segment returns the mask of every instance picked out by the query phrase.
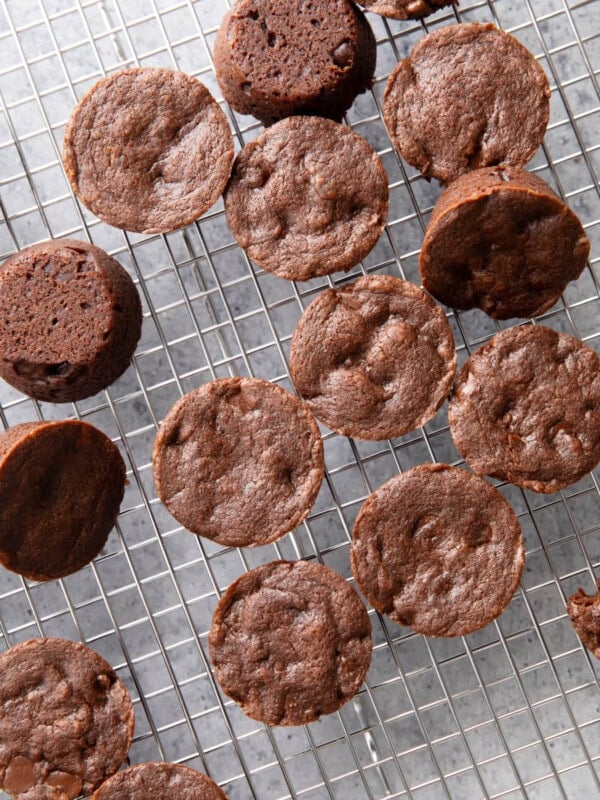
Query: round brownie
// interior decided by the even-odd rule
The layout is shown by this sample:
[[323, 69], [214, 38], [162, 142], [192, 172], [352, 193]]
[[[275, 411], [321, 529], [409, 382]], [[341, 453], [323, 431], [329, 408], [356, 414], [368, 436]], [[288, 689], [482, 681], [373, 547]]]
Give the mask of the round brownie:
[[600, 659], [600, 581], [598, 581], [599, 592], [594, 595], [587, 595], [582, 588], [568, 599], [567, 611], [576, 632], [584, 644], [593, 654], [596, 658]]
[[0, 563], [8, 569], [33, 580], [44, 581], [66, 576], [88, 564], [102, 549], [115, 522], [124, 493], [126, 469], [118, 449], [103, 433], [87, 423], [73, 420], [69, 421], [24, 423], [0, 433]]
[[209, 648], [217, 679], [225, 693], [241, 706], [246, 715], [270, 725], [300, 725], [316, 721], [321, 715], [335, 712], [357, 693], [366, 675], [371, 659], [371, 624], [363, 603], [345, 579], [331, 569], [315, 563], [276, 561], [251, 570], [233, 583], [222, 597], [215, 611], [209, 635]]
[[216, 75], [225, 98], [238, 113], [253, 115], [266, 124], [294, 114], [316, 114], [340, 120], [357, 95], [370, 88], [376, 64], [376, 40], [363, 13], [347, 0], [238, 0], [224, 18], [215, 41], [214, 56]]
[[92, 800], [227, 800], [227, 795], [207, 776], [194, 769], [178, 764], [160, 762], [162, 763], [144, 763], [117, 773], [103, 783], [93, 796]]
[[226, 117], [206, 87], [196, 79], [184, 73], [162, 68], [137, 68], [121, 71], [96, 83], [74, 109], [65, 131], [63, 160], [72, 188], [83, 204], [104, 221], [118, 228], [145, 233], [168, 232], [184, 226], [197, 219], [217, 201], [229, 178], [233, 157], [233, 139]]
[[0, 654], [0, 786], [16, 800], [71, 800], [82, 795], [88, 796], [108, 777], [117, 771], [125, 759], [132, 741], [134, 726], [133, 706], [127, 689], [110, 665], [94, 651], [79, 643], [57, 638], [31, 639]]
[[437, 299], [449, 306], [460, 309], [480, 308], [492, 317], [499, 319], [538, 316], [555, 304], [570, 281], [577, 279], [585, 267], [590, 245], [579, 219], [560, 199], [544, 181], [520, 168], [496, 167], [477, 170], [463, 175], [447, 188], [435, 206], [421, 250], [419, 265], [424, 287]]
[[541, 144], [548, 123], [550, 90], [545, 73], [532, 55], [513, 37], [490, 24], [469, 23], [443, 27], [429, 34], [419, 41], [407, 58], [399, 62], [388, 80], [384, 100], [385, 122], [394, 145], [402, 157], [426, 176], [448, 183], [471, 169], [502, 164], [522, 166], [528, 162]]
[[339, 433], [360, 439], [377, 440], [397, 437], [423, 425], [433, 417], [451, 390], [456, 367], [456, 355], [452, 332], [443, 310], [418, 287], [408, 282], [386, 275], [372, 275], [358, 280], [339, 289], [329, 289], [319, 294], [302, 315], [291, 342], [290, 369], [295, 386], [317, 418]]
[[290, 393], [267, 381], [238, 377], [213, 381], [186, 395], [173, 407], [162, 424], [155, 443], [153, 455], [153, 471], [159, 497], [174, 517], [189, 530], [227, 546], [256, 546], [273, 542], [291, 530], [306, 517], [316, 498], [323, 478], [323, 447], [317, 424], [308, 408]]
[[419, 19], [434, 13], [440, 9], [452, 5], [458, 5], [459, 0], [358, 0], [358, 2], [370, 11], [386, 17], [403, 20], [414, 19]]
[[119, 263], [98, 247], [84, 242], [66, 239], [45, 242], [26, 249], [9, 258], [0, 268], [0, 317], [4, 322], [0, 334], [0, 376], [20, 391], [38, 400], [61, 403], [80, 400], [93, 395], [108, 387], [127, 369], [141, 334], [142, 315], [139, 295], [130, 277]]
[[365, 501], [354, 524], [351, 552], [352, 571], [361, 589], [373, 606], [397, 623], [429, 636], [459, 636], [468, 634], [490, 623], [507, 607], [518, 585], [524, 564], [524, 547], [519, 523], [512, 509], [499, 492], [484, 480], [462, 470], [441, 464], [430, 464], [414, 468], [391, 479]]
[[245, 147], [236, 159], [231, 180], [225, 195], [225, 205], [228, 221], [235, 238], [254, 261], [277, 276], [291, 280], [304, 280], [353, 267], [369, 253], [378, 241], [386, 223], [388, 208], [388, 192], [387, 175], [379, 157], [366, 141], [345, 126], [318, 117], [291, 117], [274, 125]]
[[450, 430], [456, 447], [475, 473], [489, 475], [541, 493], [552, 493], [577, 481], [600, 462], [600, 358], [596, 352], [572, 336], [541, 326], [513, 327], [496, 335], [469, 358], [459, 374], [449, 408]]

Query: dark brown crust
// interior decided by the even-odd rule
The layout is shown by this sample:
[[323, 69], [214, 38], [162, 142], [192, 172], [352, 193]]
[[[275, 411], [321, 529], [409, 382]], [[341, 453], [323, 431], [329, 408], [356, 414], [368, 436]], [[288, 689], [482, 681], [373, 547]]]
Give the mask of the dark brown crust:
[[33, 580], [45, 581], [69, 575], [89, 563], [102, 549], [116, 520], [125, 487], [125, 465], [116, 446], [103, 433], [87, 423], [72, 420], [18, 425], [0, 434], [0, 562], [4, 567]]
[[323, 477], [323, 447], [318, 427], [309, 409], [290, 393], [267, 381], [245, 378], [231, 378], [213, 381], [186, 395], [173, 407], [162, 424], [153, 450], [153, 473], [159, 496], [174, 517], [189, 530], [228, 546], [256, 546], [275, 541], [290, 531], [307, 516], [317, 496]]
[[419, 266], [424, 287], [438, 300], [453, 308], [466, 309], [478, 307], [495, 319], [538, 316], [555, 304], [570, 281], [577, 279], [585, 267], [590, 245], [580, 221], [544, 181], [520, 168], [494, 167], [474, 171], [460, 177], [445, 190], [434, 209], [421, 250]]
[[449, 408], [450, 430], [456, 447], [476, 474], [486, 474], [541, 493], [552, 493], [577, 481], [594, 468], [600, 460], [600, 359], [597, 353], [574, 337], [540, 326], [513, 327], [496, 335], [472, 355], [459, 373]]
[[143, 763], [122, 771], [111, 777], [94, 793], [92, 800], [228, 800], [224, 792], [206, 775], [184, 765], [160, 762], [162, 763]]
[[344, 435], [367, 440], [394, 438], [423, 425], [434, 416], [450, 392], [456, 368], [456, 355], [451, 328], [442, 309], [416, 285], [387, 275], [370, 275], [336, 290], [329, 289], [321, 293], [304, 312], [294, 333], [290, 354], [290, 372], [296, 388], [314, 414], [330, 428]]
[[108, 387], [128, 368], [141, 333], [142, 316], [140, 300], [132, 280], [120, 264], [101, 249], [85, 242], [66, 239], [43, 242], [23, 250], [9, 258], [0, 268], [0, 318], [4, 321], [0, 333], [0, 376], [20, 391], [35, 399], [51, 402], [72, 402], [91, 396]]
[[457, 6], [460, 0], [358, 0], [360, 4], [370, 11], [386, 17], [402, 20], [415, 19], [419, 19], [434, 13], [442, 8], [455, 4]]
[[518, 585], [524, 564], [524, 547], [519, 523], [512, 509], [499, 492], [484, 480], [464, 471], [441, 464], [418, 466], [391, 479], [365, 501], [354, 524], [351, 554], [352, 571], [363, 592], [373, 606], [399, 624], [411, 626], [415, 631], [431, 636], [458, 636], [470, 633], [488, 624], [507, 607]]
[[222, 597], [215, 611], [209, 635], [210, 653], [216, 676], [224, 692], [242, 707], [244, 713], [269, 725], [302, 725], [316, 720], [322, 715], [336, 711], [357, 693], [366, 675], [371, 659], [371, 625], [366, 609], [357, 594], [343, 578], [331, 569], [314, 563], [278, 561], [253, 569], [233, 583]]
[[576, 632], [584, 644], [596, 658], [600, 659], [600, 579], [598, 585], [599, 592], [590, 596], [581, 588], [568, 599], [567, 611]]
[[225, 98], [238, 113], [254, 115], [265, 124], [296, 114], [326, 116], [339, 121], [358, 95], [370, 88], [375, 68], [376, 44], [372, 31], [362, 12], [346, 0], [239, 0], [222, 21], [215, 43], [214, 55], [216, 74]]
[[81, 644], [61, 639], [31, 639], [9, 649], [0, 656], [0, 786], [17, 800], [72, 800], [80, 795], [88, 796], [108, 777], [117, 771], [126, 757], [133, 737], [134, 713], [129, 693], [110, 665], [95, 652]]
[[369, 253], [378, 241], [385, 226], [388, 210], [388, 184], [387, 175], [379, 157], [366, 141], [345, 126], [318, 117], [291, 117], [272, 126], [244, 148], [236, 159], [231, 180], [225, 194], [225, 205], [228, 221], [235, 238], [256, 263], [280, 277], [292, 280], [304, 280], [353, 267]]
[[513, 37], [490, 24], [468, 23], [440, 28], [421, 39], [407, 58], [399, 62], [388, 80], [384, 98], [384, 118], [392, 142], [403, 158], [429, 178], [434, 177], [446, 184], [468, 171], [485, 166], [504, 165], [524, 166], [540, 146], [548, 123], [550, 89], [545, 73], [532, 55]]
[[197, 219], [217, 201], [229, 178], [233, 157], [233, 139], [226, 117], [206, 87], [196, 79], [182, 72], [159, 68], [136, 68], [122, 71], [96, 83], [77, 105], [66, 127], [63, 151], [64, 166], [73, 189], [83, 204], [104, 221], [118, 228], [145, 233], [168, 232], [182, 227]]

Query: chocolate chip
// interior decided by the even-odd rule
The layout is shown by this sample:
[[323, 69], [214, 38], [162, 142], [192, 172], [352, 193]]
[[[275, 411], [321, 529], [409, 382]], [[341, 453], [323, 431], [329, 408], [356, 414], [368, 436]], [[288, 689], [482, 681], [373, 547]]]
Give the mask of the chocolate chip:
[[23, 756], [16, 756], [7, 764], [4, 776], [3, 785], [7, 792], [15, 796], [28, 790], [36, 785], [36, 780], [33, 761]]
[[343, 69], [347, 69], [352, 63], [354, 56], [353, 49], [349, 40], [345, 40], [336, 47], [332, 54], [333, 61], [335, 65]]
[[52, 771], [45, 780], [46, 784], [61, 790], [72, 800], [80, 795], [83, 787], [83, 782], [80, 776], [61, 771]]
[[102, 673], [96, 677], [94, 684], [97, 689], [102, 692], [107, 692], [113, 684], [115, 679], [115, 677], [108, 674]]

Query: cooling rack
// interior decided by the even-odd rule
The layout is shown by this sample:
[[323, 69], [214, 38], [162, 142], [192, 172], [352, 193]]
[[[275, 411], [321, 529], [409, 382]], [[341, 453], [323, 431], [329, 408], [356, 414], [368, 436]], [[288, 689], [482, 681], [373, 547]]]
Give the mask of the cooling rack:
[[[269, 729], [247, 718], [216, 687], [207, 654], [207, 630], [220, 593], [244, 570], [278, 557], [317, 559], [350, 578], [348, 550], [353, 520], [367, 494], [398, 471], [431, 460], [461, 463], [449, 435], [445, 408], [423, 429], [388, 443], [358, 443], [324, 431], [327, 478], [307, 522], [277, 544], [255, 550], [224, 549], [184, 532], [158, 502], [150, 470], [151, 447], [159, 422], [181, 394], [215, 377], [252, 374], [291, 388], [286, 361], [292, 332], [302, 310], [321, 289], [365, 272], [384, 272], [418, 282], [417, 257], [425, 223], [440, 190], [397, 159], [380, 118], [385, 78], [427, 29], [458, 21], [492, 21], [515, 35], [541, 60], [552, 85], [552, 114], [545, 144], [530, 166], [556, 188], [581, 218], [592, 243], [592, 260], [579, 281], [568, 288], [562, 302], [540, 319], [548, 326], [573, 333], [600, 350], [598, 271], [600, 264], [600, 0], [462, 0], [460, 10], [443, 10], [423, 24], [392, 22], [369, 14], [379, 45], [374, 91], [359, 97], [346, 121], [378, 150], [390, 175], [390, 222], [379, 244], [360, 267], [350, 273], [293, 285], [251, 266], [232, 238], [220, 204], [187, 229], [163, 236], [129, 235], [100, 223], [74, 201], [60, 163], [63, 128], [75, 102], [104, 74], [135, 65], [176, 67], [199, 77], [221, 99], [212, 69], [211, 50], [227, 2], [215, 0], [0, 0], [0, 259], [49, 236], [87, 238], [116, 256], [136, 280], [144, 307], [144, 334], [131, 368], [111, 389], [83, 403], [58, 406], [33, 402], [0, 383], [0, 423], [5, 427], [29, 420], [77, 417], [95, 424], [114, 439], [127, 462], [129, 483], [117, 526], [101, 556], [91, 566], [64, 580], [38, 585], [0, 571], [0, 650], [33, 636], [61, 636], [84, 641], [114, 664], [134, 695], [137, 723], [130, 762], [162, 759], [183, 762], [209, 772], [234, 800], [363, 800], [596, 799], [600, 798], [600, 666], [581, 645], [565, 615], [565, 598], [580, 586], [591, 592], [600, 569], [600, 499], [597, 473], [556, 495], [538, 496], [505, 484], [499, 486], [519, 515], [527, 546], [527, 566], [513, 603], [497, 622], [465, 639], [428, 640], [371, 613], [374, 631], [373, 663], [361, 694], [340, 712], [303, 729]], [[461, 362], [499, 327], [478, 311], [450, 315]], [[239, 146], [259, 135], [257, 122], [227, 111]]]

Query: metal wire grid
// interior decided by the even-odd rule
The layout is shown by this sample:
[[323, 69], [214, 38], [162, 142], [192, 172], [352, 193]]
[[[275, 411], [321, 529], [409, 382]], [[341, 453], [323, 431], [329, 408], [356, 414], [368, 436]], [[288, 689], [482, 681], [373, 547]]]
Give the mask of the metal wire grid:
[[[318, 559], [349, 577], [348, 547], [353, 519], [367, 494], [398, 471], [431, 459], [461, 463], [450, 439], [444, 410], [424, 429], [389, 443], [359, 443], [325, 432], [327, 479], [308, 521], [278, 544], [251, 551], [224, 549], [182, 531], [157, 500], [150, 470], [150, 452], [158, 423], [178, 396], [212, 378], [242, 373], [266, 378], [291, 388], [286, 365], [290, 336], [303, 308], [323, 287], [349, 279], [347, 275], [294, 286], [252, 267], [228, 232], [221, 205], [181, 233], [147, 237], [125, 234], [98, 222], [74, 201], [59, 163], [63, 128], [74, 103], [102, 75], [130, 65], [165, 65], [196, 74], [219, 97], [209, 53], [226, 4], [221, 0], [90, 0], [0, 0], [0, 259], [45, 237], [75, 236], [91, 240], [117, 256], [137, 281], [144, 307], [144, 333], [131, 370], [105, 393], [73, 406], [42, 405], [0, 385], [0, 417], [4, 427], [26, 420], [76, 416], [99, 426], [117, 442], [128, 464], [129, 484], [117, 527], [100, 558], [76, 575], [48, 584], [34, 584], [4, 571], [0, 575], [0, 649], [36, 635], [60, 635], [84, 641], [113, 662], [135, 697], [137, 727], [130, 760], [163, 759], [185, 762], [209, 772], [234, 799], [412, 798], [420, 800], [498, 798], [600, 798], [600, 667], [576, 638], [564, 612], [565, 598], [580, 585], [591, 591], [600, 562], [600, 499], [597, 474], [554, 496], [540, 497], [507, 485], [500, 488], [519, 514], [527, 542], [527, 565], [521, 588], [506, 614], [483, 631], [457, 640], [428, 640], [372, 614], [375, 647], [368, 681], [355, 702], [306, 729], [269, 729], [248, 719], [217, 690], [206, 654], [207, 629], [220, 592], [244, 570], [277, 557]], [[552, 83], [552, 117], [544, 148], [533, 163], [582, 217], [595, 254], [600, 253], [600, 0], [463, 0], [460, 11], [440, 12], [428, 24], [490, 19], [513, 33], [540, 57]], [[390, 222], [381, 243], [352, 275], [382, 271], [418, 281], [417, 258], [424, 225], [438, 192], [395, 156], [380, 119], [381, 97], [387, 74], [423, 33], [422, 25], [389, 22], [370, 15], [378, 40], [377, 78], [373, 93], [359, 98], [347, 121], [377, 148], [389, 172], [391, 192]], [[598, 349], [598, 258], [555, 308], [542, 318], [545, 325], [575, 333]], [[461, 361], [498, 327], [478, 312], [450, 314]], [[255, 120], [233, 115], [231, 120], [240, 146], [261, 131]]]

